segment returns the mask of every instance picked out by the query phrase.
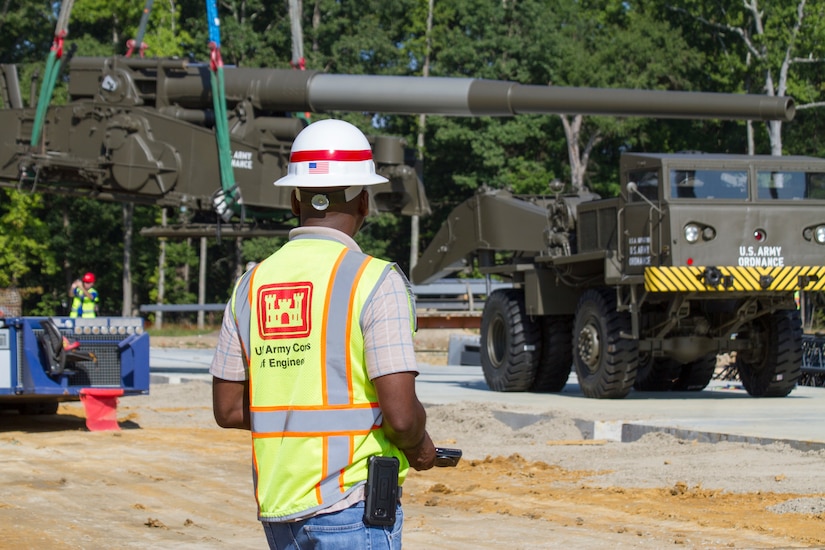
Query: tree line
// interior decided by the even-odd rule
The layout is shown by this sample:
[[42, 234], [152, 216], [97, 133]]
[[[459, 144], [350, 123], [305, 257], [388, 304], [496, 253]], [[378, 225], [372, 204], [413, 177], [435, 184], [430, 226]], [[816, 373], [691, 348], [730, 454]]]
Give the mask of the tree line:
[[[395, 2], [320, 0], [270, 2], [226, 0], [218, 3], [224, 63], [244, 67], [290, 68], [294, 50], [293, 36], [300, 36], [305, 68], [339, 74], [441, 76], [502, 80], [537, 85], [788, 95], [796, 100], [797, 114], [792, 123], [697, 120], [667, 120], [565, 115], [521, 115], [514, 117], [428, 117], [357, 113], [334, 113], [372, 134], [403, 136], [423, 161], [423, 181], [434, 213], [420, 220], [418, 241], [423, 248], [452, 208], [482, 187], [507, 188], [516, 193], [548, 193], [548, 182], [558, 179], [609, 197], [617, 194], [619, 157], [623, 151], [664, 152], [690, 150], [725, 153], [796, 154], [823, 156], [822, 119], [825, 0], [744, 0], [733, 3], [702, 0], [400, 0]], [[140, 235], [140, 228], [158, 225], [163, 214], [159, 207], [108, 203], [21, 190], [0, 190], [0, 287], [15, 287], [23, 294], [25, 315], [52, 315], [64, 310], [71, 281], [88, 270], [97, 274], [103, 314], [134, 314], [138, 305], [157, 301], [161, 240]], [[5, 2], [0, 13], [0, 62], [20, 64], [23, 83], [42, 72], [52, 42], [60, 4], [37, 1]], [[71, 13], [65, 45], [81, 56], [124, 54], [140, 23], [144, 2], [77, 0]], [[184, 1], [154, 3], [145, 32], [146, 56], [179, 56], [208, 61], [208, 27], [204, 2]], [[257, 238], [242, 241], [209, 238], [206, 303], [226, 301], [235, 277], [246, 262], [263, 260], [283, 242], [279, 239]], [[164, 303], [197, 302], [198, 241], [169, 238], [164, 245]], [[383, 215], [371, 219], [358, 238], [366, 252], [397, 261], [409, 271], [411, 219]], [[66, 102], [65, 74], [56, 86], [53, 103]], [[131, 219], [131, 237], [124, 236], [124, 217]], [[130, 242], [130, 259], [124, 267], [124, 241]], [[302, 33], [293, 33], [296, 18]]]

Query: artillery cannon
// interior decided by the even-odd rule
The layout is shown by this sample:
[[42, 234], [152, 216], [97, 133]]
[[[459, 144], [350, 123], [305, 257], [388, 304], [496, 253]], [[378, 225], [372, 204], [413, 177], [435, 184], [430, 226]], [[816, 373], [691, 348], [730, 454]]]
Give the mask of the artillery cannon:
[[[0, 84], [4, 105], [0, 117], [4, 133], [0, 149], [0, 186], [91, 197], [96, 199], [172, 206], [189, 215], [187, 221], [217, 220], [216, 206], [222, 190], [215, 135], [209, 65], [178, 59], [114, 57], [73, 57], [69, 63], [68, 103], [47, 108], [41, 140], [34, 146], [30, 145], [35, 117], [34, 107], [24, 107], [15, 65], [1, 65]], [[345, 111], [462, 116], [509, 116], [534, 113], [571, 113], [680, 118], [791, 119], [795, 111], [792, 99], [753, 95], [553, 87], [474, 79], [344, 75], [304, 71], [226, 67], [224, 71], [231, 154], [236, 186], [244, 208], [241, 215], [250, 219], [268, 219], [270, 226], [282, 231], [291, 214], [289, 192], [270, 184], [286, 172], [291, 143], [307, 122], [292, 113]], [[373, 210], [411, 215], [430, 212], [423, 186], [400, 137], [371, 136], [377, 170], [391, 181], [372, 189]]]

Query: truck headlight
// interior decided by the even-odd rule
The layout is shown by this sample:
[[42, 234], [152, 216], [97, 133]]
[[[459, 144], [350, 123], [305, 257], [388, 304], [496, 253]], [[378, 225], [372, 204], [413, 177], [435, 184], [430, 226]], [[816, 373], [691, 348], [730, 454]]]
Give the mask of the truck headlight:
[[815, 239], [817, 243], [821, 244], [825, 244], [825, 225], [820, 225], [815, 228]]
[[698, 225], [691, 223], [684, 227], [684, 235], [687, 242], [691, 243], [695, 243], [699, 238], [701, 231]]

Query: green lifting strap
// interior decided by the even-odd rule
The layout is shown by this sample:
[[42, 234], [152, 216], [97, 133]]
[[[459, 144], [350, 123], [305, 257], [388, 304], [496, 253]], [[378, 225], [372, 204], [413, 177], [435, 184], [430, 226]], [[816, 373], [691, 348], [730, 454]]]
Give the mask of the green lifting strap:
[[219, 21], [216, 1], [207, 0], [207, 16], [209, 27], [211, 56], [210, 61], [211, 73], [210, 77], [215, 118], [215, 127], [219, 158], [221, 190], [213, 199], [213, 205], [217, 212], [225, 221], [229, 221], [233, 214], [239, 214], [242, 209], [242, 202], [239, 188], [235, 185], [234, 174], [231, 163], [232, 159], [226, 106], [223, 64], [220, 53], [220, 42]]
[[34, 124], [30, 144], [35, 147], [39, 142], [47, 109], [50, 103], [58, 74], [60, 70], [64, 39], [68, 32], [68, 22], [74, 0], [70, 0], [62, 3], [55, 31], [54, 40], [46, 64], [45, 72], [38, 99]]

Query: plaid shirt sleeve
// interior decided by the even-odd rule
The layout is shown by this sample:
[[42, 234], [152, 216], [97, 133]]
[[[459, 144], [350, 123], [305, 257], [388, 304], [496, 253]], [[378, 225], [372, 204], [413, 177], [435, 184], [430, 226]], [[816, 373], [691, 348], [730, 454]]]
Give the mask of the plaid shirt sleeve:
[[404, 276], [394, 267], [379, 285], [371, 300], [365, 307], [362, 317], [362, 329], [364, 336], [364, 350], [369, 378], [373, 379], [384, 375], [402, 372], [413, 372], [418, 373], [414, 350], [411, 324], [410, 305], [407, 286]]
[[248, 380], [248, 370], [243, 359], [239, 337], [229, 303], [227, 303], [224, 314], [215, 354], [209, 370], [214, 377], [230, 381], [241, 381]]

